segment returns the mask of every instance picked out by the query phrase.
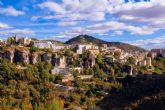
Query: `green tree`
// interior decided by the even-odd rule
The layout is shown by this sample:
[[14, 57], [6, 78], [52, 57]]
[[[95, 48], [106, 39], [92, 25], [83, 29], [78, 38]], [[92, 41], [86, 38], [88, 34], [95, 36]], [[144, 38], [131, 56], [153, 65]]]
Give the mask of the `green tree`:
[[62, 101], [58, 99], [55, 99], [55, 98], [51, 100], [47, 103], [47, 105], [46, 109], [49, 110], [63, 110], [64, 109], [64, 105], [63, 101]]

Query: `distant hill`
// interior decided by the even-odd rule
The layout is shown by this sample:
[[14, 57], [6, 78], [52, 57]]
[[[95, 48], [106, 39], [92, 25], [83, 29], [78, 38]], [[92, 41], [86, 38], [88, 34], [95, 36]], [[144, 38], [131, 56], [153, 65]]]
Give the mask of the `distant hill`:
[[97, 45], [106, 43], [108, 42], [92, 37], [93, 36], [84, 35], [80, 35], [78, 36], [73, 38], [67, 41], [66, 44], [87, 44], [91, 42], [95, 44], [99, 44]]
[[71, 44], [69, 45], [78, 44], [89, 44], [90, 42], [97, 45], [106, 44], [109, 46], [114, 46], [126, 51], [137, 51], [146, 52], [146, 50], [142, 48], [128, 44], [119, 42], [109, 42], [98, 39], [88, 35], [80, 35], [78, 36], [73, 38], [67, 41], [65, 44]]

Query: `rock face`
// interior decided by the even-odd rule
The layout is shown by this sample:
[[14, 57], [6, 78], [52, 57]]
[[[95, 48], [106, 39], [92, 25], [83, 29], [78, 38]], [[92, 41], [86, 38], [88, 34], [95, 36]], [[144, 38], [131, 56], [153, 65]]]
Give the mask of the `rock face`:
[[66, 60], [64, 56], [62, 57], [61, 57], [56, 56], [52, 58], [52, 62], [53, 66], [60, 67], [61, 68], [65, 68], [66, 66]]
[[30, 63], [33, 64], [37, 64], [38, 62], [38, 54], [36, 53], [32, 53], [30, 56]]
[[29, 54], [30, 54], [29, 50], [22, 50], [16, 49], [14, 55], [14, 62], [16, 63], [19, 62], [17, 63], [29, 64]]
[[8, 59], [11, 63], [13, 63], [14, 57], [14, 50], [12, 49], [10, 50], [6, 50], [6, 52], [4, 54], [4, 58]]
[[51, 62], [51, 59], [52, 55], [48, 53], [45, 53], [41, 55], [41, 61], [47, 62]]

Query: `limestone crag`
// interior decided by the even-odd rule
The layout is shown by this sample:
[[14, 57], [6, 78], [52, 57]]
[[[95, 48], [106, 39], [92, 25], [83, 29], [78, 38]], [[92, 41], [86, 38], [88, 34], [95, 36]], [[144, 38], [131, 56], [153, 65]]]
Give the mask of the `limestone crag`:
[[30, 53], [29, 50], [25, 50], [15, 49], [14, 56], [14, 62], [18, 63], [17, 62], [19, 63], [28, 64], [29, 64], [29, 57]]
[[37, 64], [39, 59], [39, 57], [38, 53], [32, 53], [30, 56], [30, 63], [33, 64]]

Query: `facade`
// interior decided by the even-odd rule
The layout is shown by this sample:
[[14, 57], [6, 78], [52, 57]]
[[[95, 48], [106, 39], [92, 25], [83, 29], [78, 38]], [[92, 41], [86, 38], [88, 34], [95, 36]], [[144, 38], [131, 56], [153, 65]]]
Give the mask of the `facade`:
[[155, 53], [157, 55], [163, 55], [161, 56], [165, 57], [165, 49], [153, 49], [152, 48], [151, 53]]
[[34, 46], [40, 49], [49, 48], [53, 47], [52, 46], [52, 43], [48, 41], [35, 41], [34, 44]]
[[75, 47], [77, 48], [76, 51], [77, 54], [82, 54], [87, 51], [93, 52], [97, 54], [99, 53], [99, 47], [94, 45], [91, 43], [89, 44], [79, 44]]
[[31, 40], [30, 38], [26, 37], [19, 39], [19, 44], [28, 45], [30, 44]]
[[53, 42], [47, 41], [35, 41], [34, 44], [34, 46], [40, 49], [44, 49], [45, 48], [50, 49], [54, 52], [59, 51], [57, 50], [65, 49], [65, 46], [61, 45], [57, 45], [52, 43]]

